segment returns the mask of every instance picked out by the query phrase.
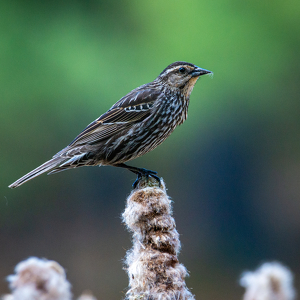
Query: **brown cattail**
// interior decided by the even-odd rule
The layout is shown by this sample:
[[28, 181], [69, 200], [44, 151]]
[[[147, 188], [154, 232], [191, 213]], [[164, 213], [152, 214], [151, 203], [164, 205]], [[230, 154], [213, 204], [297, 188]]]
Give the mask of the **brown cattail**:
[[3, 296], [3, 300], [70, 300], [72, 297], [70, 290], [71, 284], [66, 280], [65, 271], [57, 262], [44, 259], [40, 259], [32, 257], [19, 263], [15, 269], [16, 274], [8, 276], [8, 280], [13, 294]]
[[187, 270], [178, 260], [177, 255], [180, 249], [180, 245], [179, 236], [172, 213], [171, 201], [167, 194], [164, 182], [162, 180], [160, 188], [157, 181], [152, 178], [146, 179], [142, 177], [137, 186], [128, 197], [126, 207], [122, 217], [133, 237], [133, 248], [127, 252], [126, 259], [126, 268], [129, 278], [129, 289], [125, 299], [161, 299], [175, 300], [186, 299], [195, 299], [186, 286], [184, 278], [187, 276]]
[[293, 276], [289, 269], [288, 269], [281, 264], [276, 262], [270, 263], [265, 263], [261, 266], [254, 272], [245, 272], [242, 276], [240, 280], [241, 285], [246, 288], [246, 291], [243, 298], [245, 300], [291, 300], [295, 299], [295, 291], [293, 285]]

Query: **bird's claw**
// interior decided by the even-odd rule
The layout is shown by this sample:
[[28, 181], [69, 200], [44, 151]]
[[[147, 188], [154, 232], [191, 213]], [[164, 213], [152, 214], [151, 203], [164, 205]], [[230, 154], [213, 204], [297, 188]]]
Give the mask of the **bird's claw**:
[[137, 174], [137, 178], [133, 184], [133, 189], [135, 189], [142, 178], [142, 177], [146, 177], [147, 183], [150, 176], [151, 177], [155, 179], [158, 183], [160, 188], [161, 186], [161, 180], [156, 174], [158, 173], [155, 171], [149, 170], [142, 168], [141, 168]]

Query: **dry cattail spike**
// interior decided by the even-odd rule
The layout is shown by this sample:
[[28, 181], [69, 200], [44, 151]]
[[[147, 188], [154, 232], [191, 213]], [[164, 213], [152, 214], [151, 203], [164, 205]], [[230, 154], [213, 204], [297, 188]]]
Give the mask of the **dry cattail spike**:
[[71, 286], [69, 282], [67, 281], [64, 270], [57, 262], [44, 259], [39, 259], [35, 257], [32, 257], [19, 263], [15, 269], [16, 274], [8, 276], [8, 279], [12, 293], [3, 297], [4, 300], [70, 300], [72, 297], [70, 290]]
[[242, 276], [240, 280], [241, 285], [246, 288], [246, 291], [243, 298], [245, 300], [291, 300], [295, 299], [295, 291], [293, 285], [293, 276], [289, 269], [288, 269], [281, 264], [276, 262], [262, 264], [256, 271], [252, 272], [245, 272]]
[[186, 299], [194, 299], [194, 297], [187, 288], [184, 279], [187, 275], [187, 270], [178, 260], [177, 255], [180, 249], [179, 235], [175, 227], [175, 222], [172, 216], [172, 210], [171, 201], [166, 192], [165, 184], [161, 179], [161, 187], [156, 180], [151, 178], [142, 178], [139, 182], [137, 186], [128, 197], [126, 207], [122, 216], [124, 222], [133, 236], [133, 248], [127, 252], [126, 261], [130, 289], [128, 290], [126, 299], [161, 299], [175, 300]]

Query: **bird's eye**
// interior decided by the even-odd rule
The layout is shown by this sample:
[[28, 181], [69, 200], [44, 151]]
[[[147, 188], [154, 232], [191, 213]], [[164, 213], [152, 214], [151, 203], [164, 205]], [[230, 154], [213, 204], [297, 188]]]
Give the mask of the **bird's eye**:
[[180, 67], [179, 70], [179, 71], [181, 74], [185, 73], [186, 69], [184, 67]]

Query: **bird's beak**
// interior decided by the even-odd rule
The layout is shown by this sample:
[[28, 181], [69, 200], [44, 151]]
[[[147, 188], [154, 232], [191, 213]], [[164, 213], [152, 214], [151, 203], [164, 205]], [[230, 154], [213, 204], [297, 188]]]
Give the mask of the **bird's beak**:
[[212, 73], [211, 71], [197, 67], [195, 67], [195, 68], [191, 73], [192, 77], [196, 77], [207, 74]]

